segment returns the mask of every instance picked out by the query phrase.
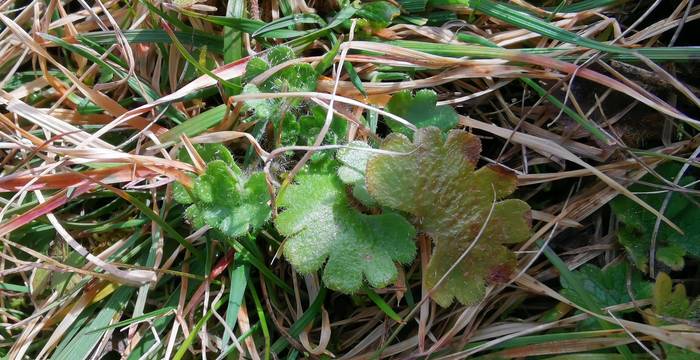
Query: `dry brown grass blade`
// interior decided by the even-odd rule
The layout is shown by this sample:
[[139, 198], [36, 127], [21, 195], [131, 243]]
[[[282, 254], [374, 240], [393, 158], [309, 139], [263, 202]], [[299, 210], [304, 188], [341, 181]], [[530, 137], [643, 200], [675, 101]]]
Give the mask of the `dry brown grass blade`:
[[[363, 82], [362, 84], [364, 89], [368, 95], [390, 94], [403, 90], [433, 87], [463, 79], [492, 77], [503, 78], [511, 78], [530, 77], [544, 79], [556, 79], [561, 77], [550, 72], [535, 70], [514, 66], [495, 64], [489, 64], [485, 62], [473, 61], [473, 65], [466, 65], [462, 67], [447, 70], [439, 74], [426, 78], [400, 82], [389, 82], [385, 83], [371, 82]], [[344, 96], [355, 97], [361, 94], [352, 82], [348, 81], [338, 81], [338, 93]], [[334, 80], [318, 80], [318, 91], [323, 92], [330, 92], [336, 84]]]
[[549, 140], [542, 139], [531, 135], [517, 132], [494, 125], [485, 123], [465, 116], [460, 116], [460, 123], [465, 126], [485, 131], [500, 137], [511, 140], [513, 142], [524, 145], [547, 156], [552, 155], [572, 162], [586, 169], [616, 191], [626, 196], [645, 209], [660, 218], [668, 225], [679, 233], [683, 233], [683, 231], [669, 219], [617, 182], [604, 173], [579, 158], [561, 146]]
[[[0, 90], [0, 103], [6, 105], [8, 110], [28, 120], [44, 129], [46, 129], [55, 135], [61, 135], [68, 141], [76, 145], [84, 143], [90, 136], [90, 134], [72, 125], [45, 113], [19, 100], [3, 90]], [[93, 143], [96, 146], [107, 149], [113, 149], [114, 146], [97, 138]]]
[[[627, 95], [666, 115], [686, 122], [696, 127], [700, 127], [700, 121], [695, 120], [680, 112], [666, 103], [647, 92], [642, 93], [616, 80], [589, 69], [580, 67], [576, 65], [548, 57], [523, 53], [513, 50], [499, 49], [499, 53], [506, 60], [514, 62], [522, 62], [545, 68], [549, 68], [584, 78]], [[342, 45], [353, 49], [377, 52], [400, 59], [408, 59], [417, 64], [430, 64], [433, 66], [460, 66], [473, 60], [450, 58], [428, 54], [419, 51], [407, 49], [388, 44], [363, 41], [352, 41]]]
[[123, 166], [112, 167], [104, 169], [90, 170], [81, 173], [81, 176], [76, 176], [75, 172], [64, 172], [51, 174], [39, 177], [39, 179], [31, 183], [37, 177], [30, 173], [23, 172], [1, 177], [0, 180], [0, 192], [20, 191], [21, 189], [29, 184], [25, 191], [42, 190], [55, 190], [68, 188], [82, 185], [92, 181], [107, 184], [122, 183], [151, 178], [164, 172], [154, 171], [146, 166], [121, 165]]
[[[26, 32], [12, 20], [0, 13], [0, 20], [21, 40], [22, 44], [26, 46], [38, 55], [45, 59], [55, 66], [88, 98], [107, 112], [114, 116], [119, 116], [124, 114], [128, 111], [122, 107], [118, 102], [91, 88], [86, 85], [68, 69], [63, 66], [60, 62], [56, 60]], [[150, 123], [145, 119], [134, 116], [128, 120], [135, 119], [130, 123], [134, 125], [146, 123]], [[99, 137], [94, 135], [89, 138], [89, 141], [97, 141]]]
[[[166, 96], [160, 98], [152, 102], [126, 112], [122, 114], [109, 126], [103, 128], [94, 134], [94, 136], [100, 136], [122, 123], [138, 117], [140, 115], [150, 111], [157, 106], [174, 102], [194, 92], [217, 84], [217, 80], [207, 75], [203, 75], [174, 92]], [[237, 61], [220, 67], [211, 71], [222, 80], [229, 80], [240, 77], [244, 74], [246, 65], [250, 58], [247, 57]]]

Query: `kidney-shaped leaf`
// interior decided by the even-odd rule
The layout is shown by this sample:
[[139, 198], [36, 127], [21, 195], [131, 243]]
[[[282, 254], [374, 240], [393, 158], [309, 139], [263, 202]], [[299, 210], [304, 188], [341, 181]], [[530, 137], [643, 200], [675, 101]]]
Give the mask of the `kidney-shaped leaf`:
[[439, 128], [430, 127], [417, 130], [413, 144], [405, 135], [391, 134], [385, 141], [381, 149], [404, 153], [407, 155], [378, 155], [371, 158], [367, 163], [366, 180], [369, 192], [379, 204], [413, 214], [420, 230], [430, 235], [436, 244], [435, 249], [424, 275], [425, 284], [432, 289], [476, 238], [490, 211], [492, 204], [496, 201], [494, 210], [481, 237], [468, 254], [433, 293], [433, 299], [442, 306], [448, 306], [455, 299], [464, 304], [473, 304], [483, 297], [486, 283], [507, 281], [515, 267], [515, 255], [502, 244], [517, 243], [526, 239], [530, 233], [529, 206], [523, 201], [513, 199], [497, 201], [515, 191], [516, 178], [513, 173], [499, 166], [491, 165], [474, 170], [481, 148], [480, 140], [470, 133], [454, 130], [450, 131], [445, 142]]
[[275, 219], [276, 227], [281, 234], [288, 237], [283, 247], [284, 257], [301, 273], [308, 273], [318, 270], [325, 264], [323, 280], [328, 288], [345, 293], [353, 293], [361, 287], [364, 279], [373, 287], [384, 287], [396, 279], [397, 271], [394, 262], [409, 263], [415, 258], [416, 249], [413, 240], [415, 231], [411, 224], [398, 214], [386, 213], [379, 215], [370, 215], [364, 214], [353, 208], [346, 194], [344, 185], [334, 174], [306, 174], [295, 177], [298, 183], [287, 188], [278, 199], [279, 206], [287, 209]]

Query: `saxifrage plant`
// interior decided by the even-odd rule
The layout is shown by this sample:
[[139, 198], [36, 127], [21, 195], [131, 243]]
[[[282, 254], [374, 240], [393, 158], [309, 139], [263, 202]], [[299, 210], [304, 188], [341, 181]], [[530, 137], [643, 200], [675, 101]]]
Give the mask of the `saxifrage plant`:
[[[406, 155], [378, 155], [371, 158], [367, 165], [366, 179], [369, 193], [379, 204], [412, 214], [419, 230], [429, 235], [435, 241], [435, 249], [424, 275], [424, 281], [429, 288], [435, 288], [431, 296], [439, 305], [448, 306], [455, 299], [464, 304], [473, 304], [483, 298], [486, 283], [503, 282], [509, 278], [516, 265], [515, 254], [504, 245], [521, 242], [530, 235], [530, 208], [525, 202], [515, 199], [502, 200], [516, 189], [516, 178], [514, 173], [496, 165], [490, 165], [474, 170], [481, 150], [480, 140], [468, 132], [456, 130], [450, 131], [445, 142], [439, 128], [432, 127], [417, 130], [413, 143], [404, 135], [394, 133], [388, 136], [381, 149], [402, 153]], [[456, 261], [460, 261], [452, 272], [447, 272]], [[467, 256], [459, 260], [466, 251]], [[442, 284], [438, 283], [446, 276]]]

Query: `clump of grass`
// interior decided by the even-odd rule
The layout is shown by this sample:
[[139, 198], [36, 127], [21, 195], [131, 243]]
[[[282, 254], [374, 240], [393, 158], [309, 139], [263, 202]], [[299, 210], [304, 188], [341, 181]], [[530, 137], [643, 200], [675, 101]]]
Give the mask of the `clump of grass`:
[[[362, 2], [230, 1], [7, 2], [0, 4], [0, 165], [0, 357], [9, 359], [294, 358], [410, 358], [459, 359], [471, 356], [514, 358], [696, 358], [700, 352], [697, 225], [684, 216], [697, 208], [698, 64], [700, 53], [692, 35], [700, 10], [693, 2], [590, 0], [579, 1], [413, 0]], [[518, 180], [513, 202], [529, 204], [532, 235], [505, 250], [514, 267], [493, 269], [466, 304], [436, 304], [427, 275], [438, 233], [421, 216], [446, 213], [445, 198], [409, 216], [391, 201], [377, 204], [376, 187], [366, 188], [366, 162], [413, 157], [412, 137], [453, 129], [470, 132], [482, 147], [458, 153], [480, 168], [498, 168]], [[352, 253], [355, 263], [337, 267], [344, 251], [387, 250], [375, 245], [401, 229], [399, 245], [390, 255]], [[423, 161], [416, 174], [384, 169], [381, 188], [398, 189], [402, 179], [421, 179], [431, 163]], [[469, 277], [465, 254], [443, 267], [466, 272], [449, 278]], [[374, 255], [390, 265], [374, 272]], [[331, 242], [335, 247], [330, 257], [319, 248]]]

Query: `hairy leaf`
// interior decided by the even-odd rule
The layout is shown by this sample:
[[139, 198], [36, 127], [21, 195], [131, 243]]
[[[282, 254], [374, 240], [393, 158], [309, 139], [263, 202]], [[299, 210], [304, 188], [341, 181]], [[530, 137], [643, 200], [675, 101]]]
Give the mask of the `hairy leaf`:
[[[300, 63], [288, 66], [278, 71], [258, 85], [247, 83], [243, 90], [244, 94], [287, 92], [302, 92], [315, 90], [316, 86], [317, 73], [311, 65], [306, 63]], [[287, 99], [273, 99], [251, 100], [246, 101], [247, 108], [253, 111], [255, 118], [276, 121], [285, 114], [301, 104], [302, 100], [298, 98], [291, 98]], [[246, 66], [246, 73], [244, 79], [248, 82], [273, 67], [295, 58], [294, 52], [289, 46], [277, 46], [270, 50], [265, 59], [258, 57], [251, 59]]]
[[[451, 130], [458, 122], [458, 116], [454, 109], [450, 106], [436, 106], [437, 100], [437, 95], [433, 90], [426, 89], [417, 91], [414, 97], [409, 90], [404, 90], [393, 95], [387, 105], [386, 110], [407, 120], [419, 128], [434, 126], [443, 131]], [[389, 127], [395, 132], [399, 132], [410, 137], [411, 131], [402, 125], [394, 121], [387, 121]]]
[[[299, 118], [299, 135], [298, 144], [306, 146], [312, 146], [318, 134], [324, 125], [326, 116], [326, 110], [319, 106], [314, 106], [309, 109], [308, 115], [304, 115]], [[347, 122], [334, 116], [328, 132], [324, 140], [325, 143], [334, 144], [338, 143], [345, 135], [347, 131]]]
[[[373, 153], [357, 149], [343, 148], [337, 152], [337, 158], [342, 165], [338, 170], [338, 176], [344, 183], [352, 186], [352, 193], [355, 198], [367, 206], [375, 206], [376, 202], [372, 199], [367, 190], [365, 180], [365, 171], [367, 162]], [[367, 143], [359, 141], [353, 141], [347, 145], [356, 148], [361, 148], [370, 149], [371, 147]]]
[[436, 244], [435, 249], [424, 276], [426, 285], [432, 289], [471, 244], [484, 224], [493, 203], [497, 203], [481, 237], [465, 258], [433, 293], [434, 301], [443, 306], [448, 306], [455, 299], [464, 304], [473, 304], [483, 298], [486, 282], [502, 282], [508, 279], [515, 266], [515, 255], [502, 244], [517, 243], [526, 239], [530, 233], [529, 206], [523, 201], [513, 199], [497, 201], [514, 192], [516, 185], [516, 176], [500, 166], [491, 165], [475, 170], [481, 147], [479, 139], [470, 133], [455, 130], [450, 132], [445, 142], [439, 128], [430, 127], [418, 130], [413, 143], [403, 134], [391, 134], [385, 141], [381, 149], [406, 153], [406, 155], [378, 155], [371, 158], [367, 163], [366, 180], [369, 192], [379, 204], [413, 214], [420, 230], [430, 235]]
[[[230, 151], [223, 144], [216, 143], [212, 144], [195, 144], [194, 148], [203, 161], [207, 163], [217, 160], [224, 161], [229, 166], [235, 166], [235, 161]], [[189, 154], [185, 148], [181, 148], [178, 155], [179, 160], [192, 164], [193, 163]]]
[[302, 174], [296, 177], [297, 184], [292, 185], [283, 192], [278, 199], [279, 206], [286, 209], [275, 220], [276, 227], [281, 234], [288, 237], [283, 247], [284, 257], [301, 273], [309, 273], [319, 269], [325, 264], [322, 280], [328, 288], [345, 293], [354, 293], [362, 286], [364, 278], [372, 287], [384, 287], [396, 279], [397, 271], [394, 262], [409, 263], [414, 259], [416, 251], [415, 245], [412, 240], [415, 234], [414, 227], [400, 215], [393, 213], [386, 213], [379, 215], [370, 215], [364, 214], [353, 208], [345, 192], [345, 185], [334, 174]]
[[206, 172], [195, 179], [192, 189], [185, 189], [181, 184], [175, 187], [174, 196], [175, 200], [184, 204], [191, 204], [186, 211], [186, 215], [196, 228], [208, 225], [220, 231], [225, 235], [231, 237], [239, 237], [252, 230], [258, 229], [269, 219], [271, 212], [268, 203], [270, 199], [264, 174], [260, 172], [247, 176], [236, 166], [231, 156], [230, 163], [225, 160], [210, 160], [214, 158], [222, 158], [227, 159], [230, 155], [226, 149], [218, 149], [220, 153], [216, 154], [211, 146], [208, 150], [199, 153], [203, 159], [208, 162]]
[[[670, 198], [664, 214], [683, 230], [685, 234], [680, 234], [661, 221], [657, 237], [656, 258], [674, 270], [681, 270], [684, 265], [684, 256], [700, 257], [700, 224], [697, 220], [700, 216], [700, 208], [686, 196], [678, 192], [674, 192]], [[653, 231], [656, 221], [656, 217], [626, 197], [618, 197], [611, 202], [612, 209], [619, 219], [623, 223], [618, 234], [618, 240], [627, 250], [637, 267], [646, 272], [648, 268], [649, 255]], [[660, 209], [667, 193], [654, 186], [635, 184], [628, 189], [638, 194], [641, 199], [656, 209]], [[681, 164], [668, 164], [657, 167], [656, 172], [672, 183], [681, 168]], [[641, 179], [641, 183], [660, 185], [661, 181], [650, 174]], [[678, 185], [685, 186], [696, 180], [690, 176], [684, 176]]]

